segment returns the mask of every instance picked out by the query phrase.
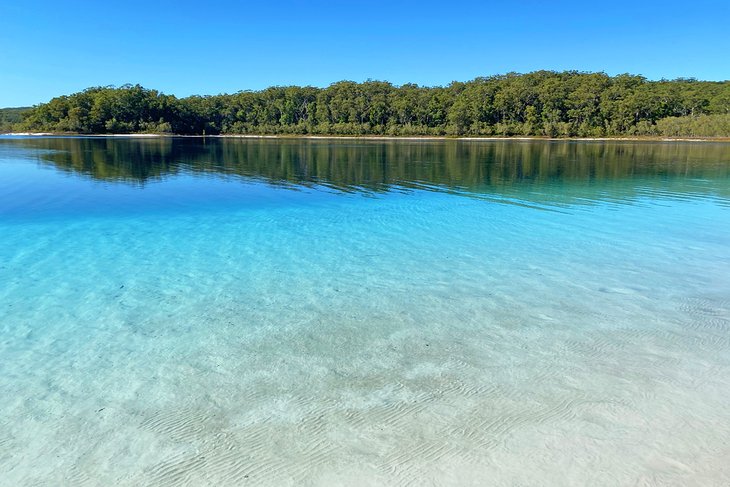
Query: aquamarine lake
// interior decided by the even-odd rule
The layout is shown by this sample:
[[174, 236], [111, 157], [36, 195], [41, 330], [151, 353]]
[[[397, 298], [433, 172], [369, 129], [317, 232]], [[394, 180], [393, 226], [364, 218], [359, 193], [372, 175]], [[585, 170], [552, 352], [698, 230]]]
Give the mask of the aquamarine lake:
[[650, 142], [42, 137], [1, 137], [0, 152], [0, 486], [393, 485], [728, 486], [730, 478], [730, 143]]

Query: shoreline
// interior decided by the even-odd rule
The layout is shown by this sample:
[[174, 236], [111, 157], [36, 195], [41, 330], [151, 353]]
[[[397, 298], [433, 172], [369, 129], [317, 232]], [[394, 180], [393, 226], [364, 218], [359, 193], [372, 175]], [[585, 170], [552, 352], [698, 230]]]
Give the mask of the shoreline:
[[374, 140], [433, 141], [444, 141], [448, 140], [471, 141], [566, 141], [604, 142], [619, 141], [644, 142], [711, 142], [730, 143], [730, 137], [672, 137], [638, 136], [596, 137], [574, 137], [508, 136], [396, 136], [374, 135], [306, 135], [284, 134], [228, 134], [206, 135], [158, 134], [143, 133], [127, 134], [84, 134], [41, 132], [0, 133], [0, 137], [12, 136], [23, 137], [94, 137], [99, 138], [108, 137], [131, 138], [230, 138], [253, 139], [300, 139], [323, 140]]

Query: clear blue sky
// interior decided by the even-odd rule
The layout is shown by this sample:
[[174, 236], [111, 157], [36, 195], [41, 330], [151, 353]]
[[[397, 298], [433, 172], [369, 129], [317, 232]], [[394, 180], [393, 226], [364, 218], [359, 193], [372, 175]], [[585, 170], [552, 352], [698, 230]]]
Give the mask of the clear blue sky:
[[525, 72], [540, 69], [598, 71], [641, 74], [651, 79], [685, 77], [715, 80], [730, 79], [730, 0], [584, 2], [580, 1], [446, 2], [347, 1], [256, 2], [214, 1], [118, 1], [1, 0], [0, 5], [0, 107], [30, 105], [92, 86], [137, 83], [175, 95], [212, 94], [290, 84], [324, 86], [339, 80], [383, 79], [398, 84], [413, 82], [424, 85], [441, 85], [509, 71]]

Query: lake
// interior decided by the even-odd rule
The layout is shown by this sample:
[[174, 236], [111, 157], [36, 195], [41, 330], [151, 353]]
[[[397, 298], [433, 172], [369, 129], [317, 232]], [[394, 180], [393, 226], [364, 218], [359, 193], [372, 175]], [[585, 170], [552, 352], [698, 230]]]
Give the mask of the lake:
[[0, 137], [0, 485], [460, 485], [729, 485], [730, 475], [730, 144], [672, 142], [474, 141], [288, 139]]

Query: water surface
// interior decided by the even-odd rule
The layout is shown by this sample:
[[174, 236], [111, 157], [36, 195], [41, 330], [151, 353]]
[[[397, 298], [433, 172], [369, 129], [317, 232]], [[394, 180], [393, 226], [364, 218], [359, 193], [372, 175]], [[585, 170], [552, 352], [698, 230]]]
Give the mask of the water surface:
[[53, 138], [0, 138], [0, 437], [0, 485], [648, 485], [728, 485], [730, 477], [730, 145], [708, 143], [538, 142]]

